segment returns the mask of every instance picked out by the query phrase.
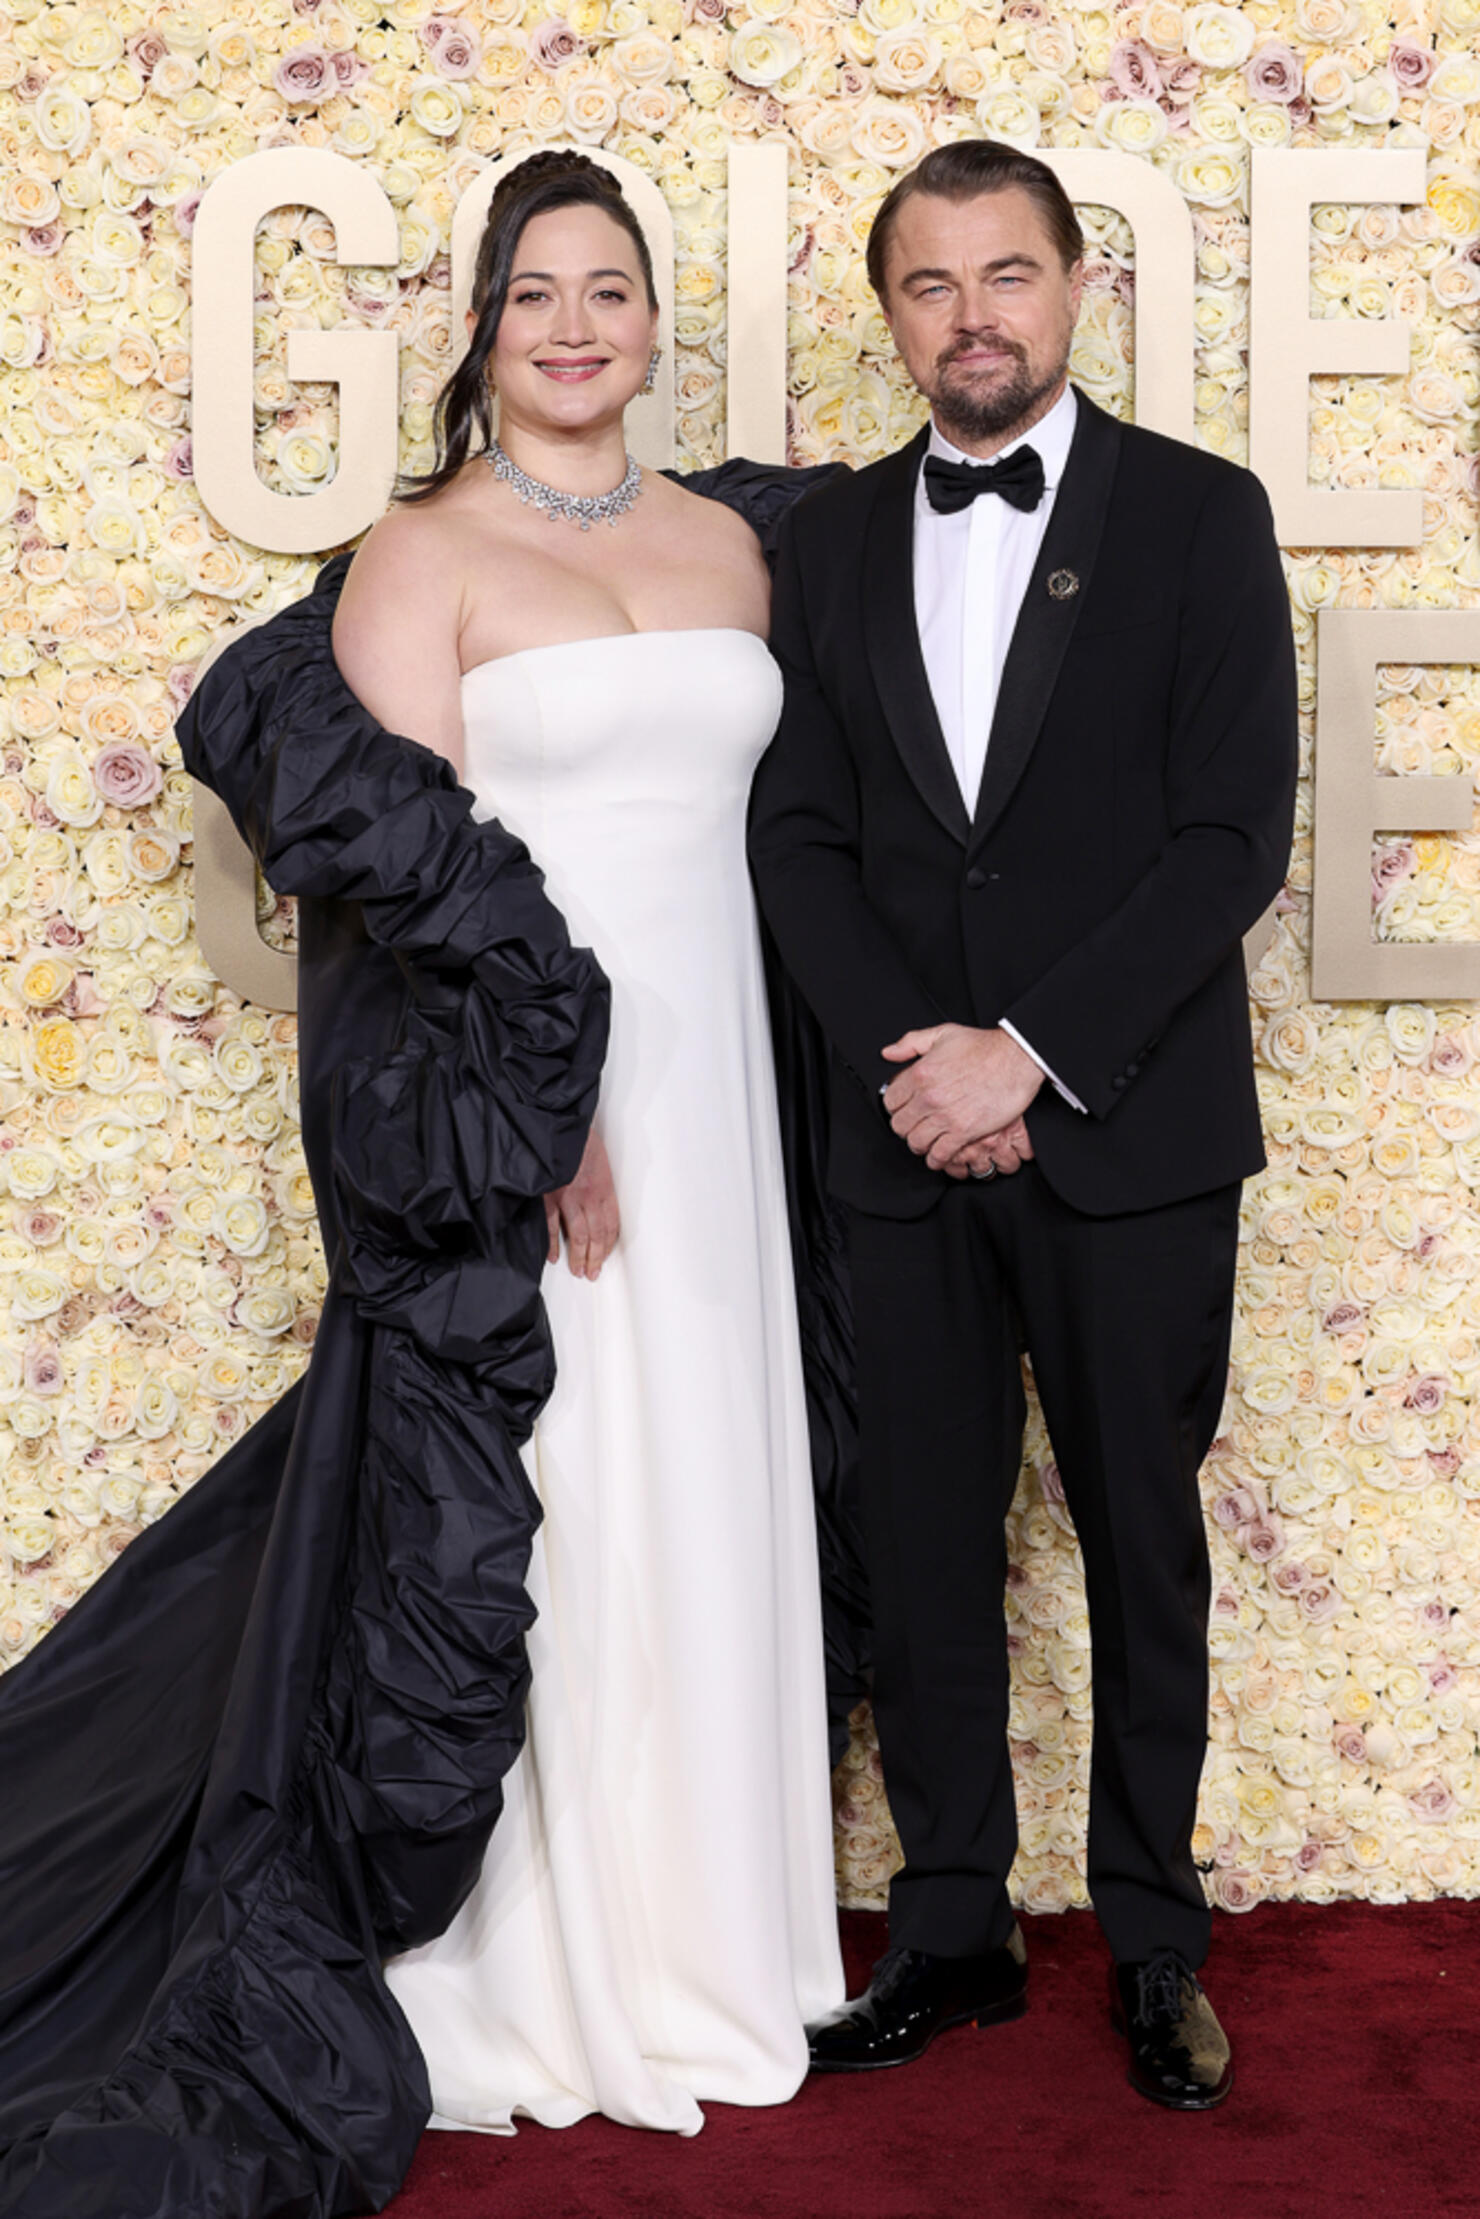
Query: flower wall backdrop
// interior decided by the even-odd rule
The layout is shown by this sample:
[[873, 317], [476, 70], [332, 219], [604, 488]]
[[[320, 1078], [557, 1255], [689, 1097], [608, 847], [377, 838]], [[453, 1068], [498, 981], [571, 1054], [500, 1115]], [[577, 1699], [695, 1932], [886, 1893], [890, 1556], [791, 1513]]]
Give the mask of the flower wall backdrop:
[[[301, 594], [315, 566], [224, 537], [192, 490], [188, 364], [192, 218], [221, 167], [268, 146], [326, 146], [369, 166], [400, 212], [399, 270], [341, 270], [323, 217], [281, 210], [258, 235], [258, 468], [280, 490], [313, 489], [334, 469], [334, 389], [288, 384], [286, 332], [352, 320], [399, 333], [405, 464], [423, 463], [450, 342], [448, 221], [480, 160], [559, 138], [610, 148], [656, 176], [678, 227], [678, 440], [685, 465], [720, 459], [725, 369], [725, 149], [732, 136], [781, 136], [792, 150], [790, 377], [794, 458], [872, 459], [919, 421], [863, 273], [863, 238], [889, 180], [934, 143], [963, 133], [1132, 152], [1169, 173], [1191, 206], [1198, 240], [1198, 439], [1238, 461], [1246, 455], [1248, 152], [1257, 146], [1354, 144], [1428, 149], [1427, 205], [1316, 210], [1313, 310], [1413, 322], [1412, 376], [1315, 381], [1311, 475], [1333, 485], [1418, 484], [1426, 495], [1422, 550], [1291, 554], [1287, 560], [1309, 705], [1319, 606], [1473, 606], [1480, 597], [1475, 531], [1480, 99], [1478, 0], [1248, 0], [1245, 6], [868, 0], [502, 0], [434, 14], [419, 0], [229, 0], [224, 7], [13, 5], [0, 8], [0, 362], [0, 1661], [13, 1662], [304, 1368], [325, 1278], [295, 1117], [295, 1023], [243, 1005], [205, 971], [192, 937], [189, 789], [171, 735], [195, 662], [222, 627]], [[1308, 789], [1282, 918], [1250, 988], [1272, 1162], [1246, 1192], [1242, 1295], [1223, 1432], [1205, 1476], [1215, 1555], [1213, 1736], [1198, 1839], [1215, 1901], [1236, 1910], [1267, 1896], [1395, 1898], [1480, 1890], [1480, 1207], [1480, 1025], [1474, 1007], [1312, 1005], [1307, 998]], [[1081, 1901], [1089, 1690], [1088, 1631], [1072, 1538], [1046, 1439], [1035, 1420], [1013, 1527], [1011, 1614], [1024, 1900], [1040, 1909]], [[1378, 842], [1372, 895], [1381, 933], [1404, 939], [1480, 936], [1480, 835]], [[1377, 745], [1392, 770], [1480, 769], [1480, 678], [1470, 669], [1387, 671]], [[1134, 270], [1125, 225], [1095, 210], [1075, 376], [1096, 401], [1129, 414]], [[894, 1852], [864, 1721], [839, 1781], [840, 1877], [849, 1900], [877, 1900]], [[265, 931], [287, 942], [293, 921], [265, 897]]]

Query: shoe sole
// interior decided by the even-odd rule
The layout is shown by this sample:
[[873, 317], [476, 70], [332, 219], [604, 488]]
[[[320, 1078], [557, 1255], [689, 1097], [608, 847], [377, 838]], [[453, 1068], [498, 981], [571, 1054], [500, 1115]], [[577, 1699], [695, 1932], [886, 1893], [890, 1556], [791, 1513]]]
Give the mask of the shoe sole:
[[1137, 2078], [1133, 2072], [1127, 2074], [1129, 2084], [1138, 2094], [1164, 2108], [1186, 2113], [1204, 2112], [1217, 2108], [1227, 2099], [1233, 2087], [1233, 2076], [1231, 2069], [1217, 2094], [1193, 2099], [1175, 2097], [1156, 2090]]
[[1025, 1993], [978, 2011], [969, 2011], [941, 2021], [921, 2046], [904, 2055], [883, 2059], [848, 2062], [837, 2060], [814, 2060], [809, 2063], [809, 2073], [856, 2073], [892, 2069], [918, 2061], [939, 2034], [969, 2025], [982, 2030], [1015, 2020], [1025, 2015], [1029, 1999]]

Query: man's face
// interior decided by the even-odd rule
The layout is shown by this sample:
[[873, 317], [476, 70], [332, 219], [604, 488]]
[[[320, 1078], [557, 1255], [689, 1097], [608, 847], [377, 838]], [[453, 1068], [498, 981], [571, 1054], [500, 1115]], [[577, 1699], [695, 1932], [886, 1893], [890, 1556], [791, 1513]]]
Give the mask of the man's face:
[[1009, 187], [959, 202], [921, 191], [906, 200], [898, 213], [886, 258], [884, 311], [898, 348], [915, 382], [930, 401], [941, 429], [967, 452], [992, 452], [1051, 403], [1065, 377], [1082, 282], [1082, 264], [1066, 270], [1053, 237], [1033, 198], [1022, 187]]

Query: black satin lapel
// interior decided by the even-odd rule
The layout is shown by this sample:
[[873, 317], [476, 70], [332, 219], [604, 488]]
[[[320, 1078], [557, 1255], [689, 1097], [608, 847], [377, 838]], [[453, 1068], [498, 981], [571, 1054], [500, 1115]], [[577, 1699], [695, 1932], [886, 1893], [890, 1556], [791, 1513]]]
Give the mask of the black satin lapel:
[[[1089, 589], [1100, 544], [1121, 436], [1117, 421], [1078, 395], [1075, 435], [1045, 537], [1022, 603], [1003, 670], [971, 834], [971, 846], [979, 845], [1002, 815], [1031, 756], [1070, 640]], [[1050, 591], [1049, 579], [1066, 575], [1077, 582], [1062, 599]]]
[[927, 436], [924, 432], [880, 467], [880, 485], [867, 532], [864, 554], [864, 617], [870, 666], [894, 742], [918, 791], [942, 826], [965, 846], [971, 826], [928, 683], [916, 620], [913, 573], [914, 500], [919, 461]]

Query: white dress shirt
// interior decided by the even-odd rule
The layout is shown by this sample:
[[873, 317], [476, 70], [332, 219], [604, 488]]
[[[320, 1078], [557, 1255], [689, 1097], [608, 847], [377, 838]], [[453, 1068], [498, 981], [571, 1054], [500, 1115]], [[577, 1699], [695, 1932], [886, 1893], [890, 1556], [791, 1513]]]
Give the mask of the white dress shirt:
[[[969, 817], [974, 815], [1002, 673], [1019, 612], [1045, 533], [1073, 439], [1077, 403], [1069, 386], [1033, 429], [991, 458], [998, 463], [1022, 445], [1032, 445], [1043, 462], [1046, 492], [1034, 511], [1021, 511], [996, 494], [979, 495], [969, 506], [949, 515], [930, 507], [922, 467], [914, 501], [913, 554], [915, 612], [927, 678]], [[932, 420], [927, 453], [955, 462], [980, 462], [948, 443]], [[1014, 1028], [1004, 1025], [1074, 1108], [1084, 1108]]]

